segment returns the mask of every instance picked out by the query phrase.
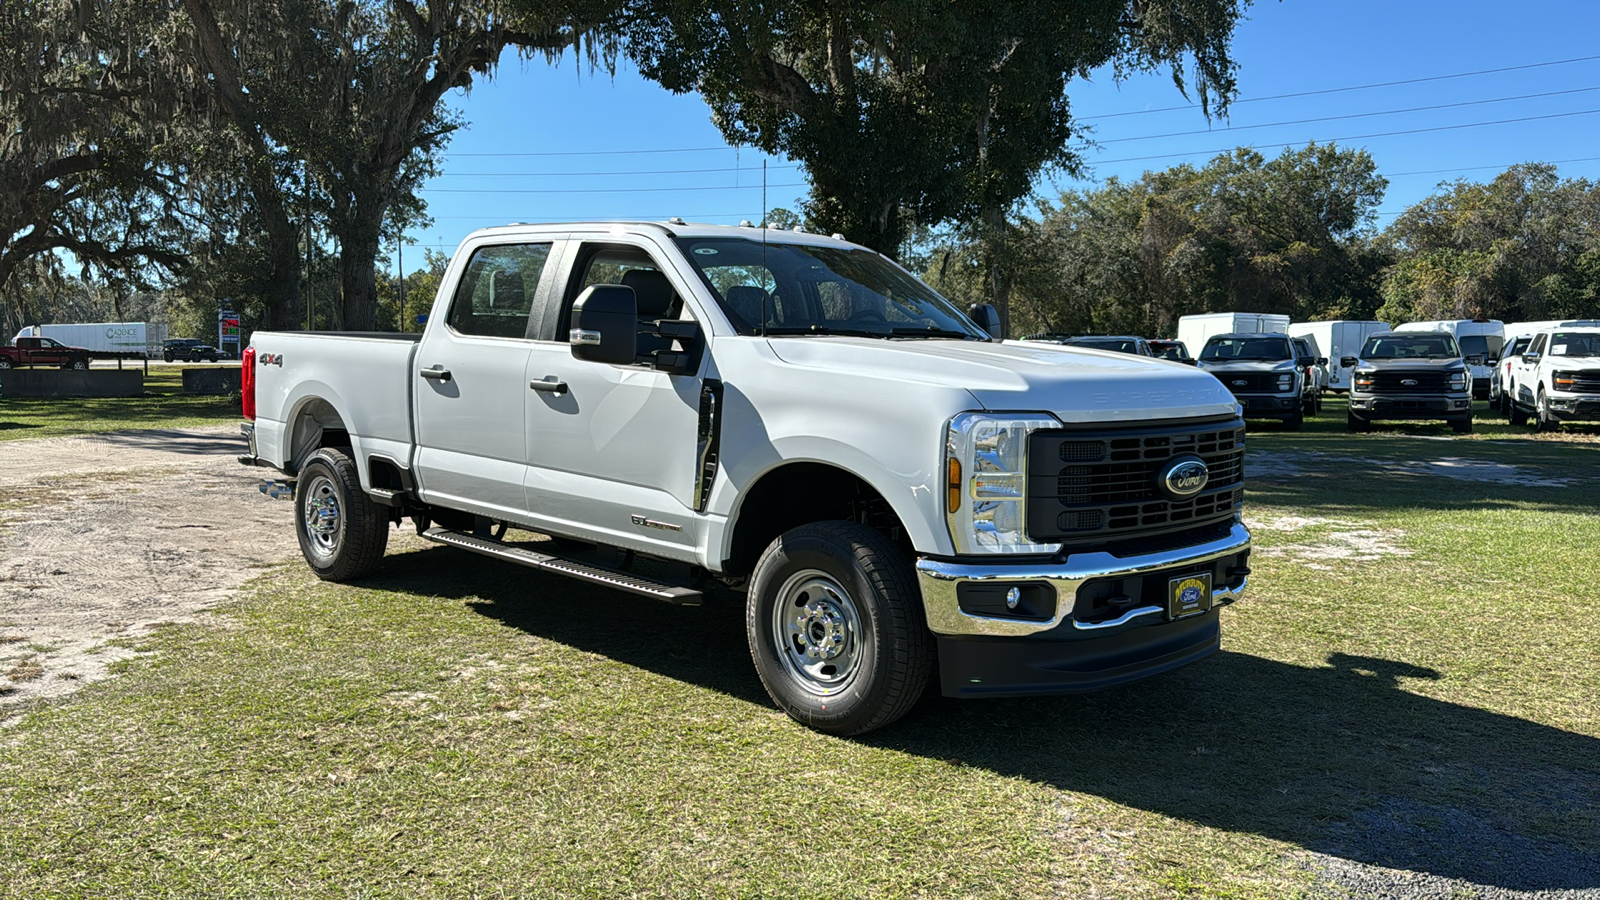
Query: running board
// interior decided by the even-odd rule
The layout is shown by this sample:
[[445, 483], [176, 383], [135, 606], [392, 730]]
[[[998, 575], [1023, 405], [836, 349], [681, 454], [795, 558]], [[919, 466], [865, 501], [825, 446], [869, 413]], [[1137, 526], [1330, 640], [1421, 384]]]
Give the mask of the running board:
[[562, 557], [530, 550], [520, 546], [439, 527], [422, 531], [421, 538], [537, 569], [551, 572], [679, 605], [698, 606], [704, 601], [702, 592], [688, 587], [666, 584], [632, 574]]

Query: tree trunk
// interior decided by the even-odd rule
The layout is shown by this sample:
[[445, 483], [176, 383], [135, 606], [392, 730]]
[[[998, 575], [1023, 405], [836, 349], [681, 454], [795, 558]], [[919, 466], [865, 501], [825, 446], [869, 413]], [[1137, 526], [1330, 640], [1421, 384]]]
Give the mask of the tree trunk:
[[1015, 270], [1008, 241], [1010, 225], [1006, 220], [1004, 209], [997, 207], [986, 207], [980, 214], [982, 225], [982, 243], [985, 260], [986, 279], [990, 300], [999, 313], [1002, 337], [1009, 337], [1011, 328], [1010, 294], [1015, 281]]
[[358, 214], [352, 233], [340, 236], [340, 255], [339, 259], [342, 294], [342, 322], [339, 327], [351, 331], [372, 331], [376, 329], [376, 298], [375, 264], [380, 242], [380, 230], [376, 221], [368, 222], [366, 215]]

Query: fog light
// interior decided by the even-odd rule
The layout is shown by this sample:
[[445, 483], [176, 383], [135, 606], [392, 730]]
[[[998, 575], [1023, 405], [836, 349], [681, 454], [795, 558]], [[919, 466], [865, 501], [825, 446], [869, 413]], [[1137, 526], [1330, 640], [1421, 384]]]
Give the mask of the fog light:
[[1020, 602], [1021, 596], [1020, 588], [1012, 587], [1006, 592], [1005, 601], [1008, 609], [1015, 610]]

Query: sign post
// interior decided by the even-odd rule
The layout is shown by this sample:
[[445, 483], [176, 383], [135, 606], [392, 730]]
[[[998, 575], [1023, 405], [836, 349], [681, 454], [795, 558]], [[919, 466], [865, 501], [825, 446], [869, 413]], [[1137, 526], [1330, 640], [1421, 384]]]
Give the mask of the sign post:
[[224, 308], [218, 311], [218, 336], [217, 347], [233, 359], [239, 358], [240, 331], [238, 314], [234, 311]]

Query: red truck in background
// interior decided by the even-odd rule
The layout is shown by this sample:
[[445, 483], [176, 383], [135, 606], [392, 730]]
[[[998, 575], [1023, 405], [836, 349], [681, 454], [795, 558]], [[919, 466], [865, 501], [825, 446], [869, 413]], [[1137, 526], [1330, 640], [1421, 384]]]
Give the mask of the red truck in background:
[[91, 353], [88, 349], [67, 346], [49, 337], [18, 337], [14, 346], [0, 347], [0, 370], [22, 367], [54, 366], [59, 368], [80, 370], [89, 368]]

